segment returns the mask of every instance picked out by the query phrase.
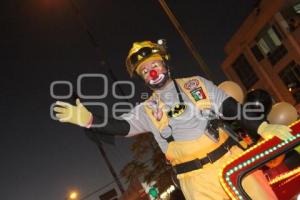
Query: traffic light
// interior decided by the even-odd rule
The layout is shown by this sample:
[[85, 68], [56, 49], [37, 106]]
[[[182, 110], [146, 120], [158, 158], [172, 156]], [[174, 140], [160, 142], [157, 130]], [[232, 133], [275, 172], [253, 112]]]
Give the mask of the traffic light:
[[148, 192], [151, 197], [156, 198], [158, 197], [158, 189], [155, 187], [151, 187]]

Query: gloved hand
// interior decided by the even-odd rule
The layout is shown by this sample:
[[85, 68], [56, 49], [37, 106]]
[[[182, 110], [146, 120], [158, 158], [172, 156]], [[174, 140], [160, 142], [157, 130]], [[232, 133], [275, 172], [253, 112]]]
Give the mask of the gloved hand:
[[66, 122], [78, 125], [83, 127], [87, 127], [89, 124], [92, 118], [92, 115], [80, 101], [79, 99], [76, 99], [76, 106], [74, 106], [70, 104], [65, 102], [57, 101], [55, 107], [54, 106], [54, 111], [58, 113], [55, 114], [59, 121], [64, 123]]
[[267, 122], [263, 122], [258, 128], [258, 131], [257, 131], [264, 139], [268, 139], [273, 137], [276, 136], [282, 140], [285, 140], [293, 135], [291, 133], [291, 129], [288, 126], [276, 124], [268, 124]]

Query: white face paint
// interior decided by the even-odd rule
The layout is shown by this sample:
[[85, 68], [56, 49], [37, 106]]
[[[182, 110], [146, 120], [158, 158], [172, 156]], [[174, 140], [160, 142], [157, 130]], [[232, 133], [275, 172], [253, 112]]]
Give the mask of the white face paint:
[[156, 79], [152, 80], [150, 80], [149, 84], [151, 85], [155, 85], [161, 83], [162, 81], [163, 79], [164, 81], [165, 75], [166, 74], [159, 74], [159, 75]]
[[[164, 86], [164, 85], [169, 79], [169, 77], [167, 69], [165, 66], [165, 63], [161, 60], [153, 60], [151, 61], [145, 61], [144, 64], [143, 62], [139, 68], [138, 73], [144, 80], [146, 84], [147, 85], [152, 89], [158, 89]], [[155, 70], [157, 74], [157, 77], [153, 78], [150, 74], [151, 70]]]

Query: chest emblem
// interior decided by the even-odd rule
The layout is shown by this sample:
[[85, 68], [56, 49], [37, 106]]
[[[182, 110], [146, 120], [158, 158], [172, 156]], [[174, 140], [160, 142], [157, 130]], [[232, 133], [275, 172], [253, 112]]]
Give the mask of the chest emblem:
[[174, 118], [178, 117], [182, 114], [183, 114], [187, 107], [187, 105], [185, 104], [175, 104], [177, 105], [173, 106], [167, 114], [169, 118]]
[[206, 95], [203, 90], [202, 87], [197, 87], [199, 88], [194, 89], [191, 91], [190, 92], [192, 96], [196, 102], [200, 100], [206, 99]]

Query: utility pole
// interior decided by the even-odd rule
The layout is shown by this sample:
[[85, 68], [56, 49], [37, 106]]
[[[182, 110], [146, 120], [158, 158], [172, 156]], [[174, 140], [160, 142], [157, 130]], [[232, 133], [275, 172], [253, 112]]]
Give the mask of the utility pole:
[[[89, 27], [85, 20], [81, 14], [80, 10], [76, 3], [75, 4], [74, 0], [69, 0], [72, 8], [74, 11], [77, 17], [80, 24], [83, 29], [87, 34], [89, 38], [90, 42], [95, 49], [97, 53], [100, 52], [100, 46], [95, 38], [92, 33], [92, 32]], [[98, 138], [96, 142], [96, 143], [100, 153], [103, 158], [104, 159], [107, 166], [117, 185], [118, 186], [121, 193], [124, 193], [125, 191], [110, 161], [107, 156], [102, 143]], [[116, 79], [111, 69], [108, 69], [109, 74], [112, 78], [114, 82]], [[103, 58], [105, 56], [100, 56], [102, 57], [101, 61], [101, 65], [107, 65], [107, 61], [106, 63]], [[102, 50], [101, 53], [103, 54]]]
[[183, 29], [179, 22], [178, 21], [175, 16], [170, 9], [165, 1], [166, 0], [158, 0], [161, 6], [165, 13], [168, 17], [184, 41], [190, 51], [197, 62], [201, 69], [207, 77], [209, 79], [213, 81], [214, 81], [214, 77], [211, 72], [209, 68], [202, 57], [201, 56], [194, 45], [191, 40]]
[[125, 191], [119, 179], [118, 178], [116, 173], [114, 169], [107, 156], [105, 151], [104, 150], [102, 142], [98, 140], [98, 141], [97, 145], [100, 153], [104, 159], [111, 173], [114, 178], [117, 185], [118, 185], [119, 189], [121, 192], [122, 193], [126, 192]]

